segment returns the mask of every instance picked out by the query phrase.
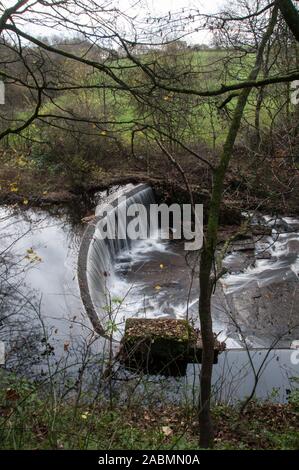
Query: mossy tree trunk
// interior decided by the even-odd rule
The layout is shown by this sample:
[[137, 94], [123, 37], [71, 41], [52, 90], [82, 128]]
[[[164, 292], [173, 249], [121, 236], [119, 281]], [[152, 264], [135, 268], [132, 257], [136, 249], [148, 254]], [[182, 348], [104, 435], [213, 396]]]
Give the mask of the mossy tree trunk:
[[299, 13], [298, 11], [291, 0], [278, 0], [279, 8], [285, 20], [296, 39], [298, 42], [299, 40]]
[[[207, 231], [200, 261], [200, 291], [199, 312], [203, 345], [203, 353], [200, 384], [201, 388], [199, 408], [200, 434], [200, 447], [207, 448], [213, 446], [213, 424], [210, 410], [211, 386], [214, 352], [214, 341], [211, 312], [211, 297], [215, 279], [211, 273], [216, 272], [215, 261], [215, 252], [217, 241], [217, 237], [219, 222], [219, 216], [223, 190], [224, 180], [238, 133], [245, 108], [251, 88], [247, 88], [242, 90], [238, 100], [220, 160], [219, 164], [214, 172], [212, 193], [209, 210], [208, 223]], [[261, 66], [266, 45], [273, 32], [277, 20], [278, 8], [277, 3], [273, 9], [271, 18], [268, 27], [260, 44], [257, 54], [255, 64], [247, 80], [256, 80], [258, 76]]]

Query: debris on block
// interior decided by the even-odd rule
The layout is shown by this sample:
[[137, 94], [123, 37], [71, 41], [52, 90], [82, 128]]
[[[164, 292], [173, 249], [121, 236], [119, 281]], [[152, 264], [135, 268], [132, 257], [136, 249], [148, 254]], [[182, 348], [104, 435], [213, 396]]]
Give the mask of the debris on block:
[[[202, 359], [202, 343], [200, 331], [192, 327], [187, 320], [178, 320], [170, 318], [145, 319], [141, 318], [128, 318], [126, 322], [124, 335], [121, 341], [121, 345], [118, 357], [119, 361], [128, 369], [136, 371], [142, 371], [148, 374], [155, 374], [171, 376], [185, 376], [188, 363], [201, 363]], [[214, 363], [217, 363], [219, 353], [225, 349], [225, 343], [220, 343], [215, 336], [214, 353]]]

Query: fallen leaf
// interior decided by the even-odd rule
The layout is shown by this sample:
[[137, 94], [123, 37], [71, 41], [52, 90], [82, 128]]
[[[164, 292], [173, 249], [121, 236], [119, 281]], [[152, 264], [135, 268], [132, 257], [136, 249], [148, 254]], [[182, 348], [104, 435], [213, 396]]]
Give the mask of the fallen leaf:
[[8, 388], [6, 391], [6, 399], [11, 401], [15, 401], [20, 399], [20, 395], [19, 394], [16, 390]]
[[173, 433], [172, 429], [168, 426], [163, 426], [162, 429], [163, 434], [167, 437], [173, 434]]

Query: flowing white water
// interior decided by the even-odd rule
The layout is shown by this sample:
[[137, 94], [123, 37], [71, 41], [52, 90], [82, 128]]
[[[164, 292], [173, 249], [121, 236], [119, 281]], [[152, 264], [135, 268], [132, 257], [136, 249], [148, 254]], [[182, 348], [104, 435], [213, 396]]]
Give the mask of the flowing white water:
[[[183, 319], [188, 317], [198, 327], [198, 278], [196, 274], [192, 274], [192, 267], [198, 265], [195, 255], [187, 263], [183, 242], [165, 240], [158, 230], [151, 238], [131, 242], [118, 240], [110, 241], [94, 238], [89, 249], [87, 269], [89, 287], [92, 301], [102, 325], [107, 329], [113, 323], [113, 337], [119, 341], [123, 333], [126, 317], [152, 318], [170, 317]], [[127, 200], [126, 204], [142, 203], [148, 208], [155, 202], [153, 192], [149, 187], [135, 194]], [[221, 340], [226, 341], [229, 347], [239, 347], [239, 343], [232, 339], [228, 339], [226, 333], [227, 326], [225, 322], [214, 319], [214, 331], [219, 334]], [[99, 207], [95, 213], [101, 212]]]
[[[48, 212], [31, 209], [25, 212], [14, 209], [2, 208], [0, 214], [1, 236], [1, 251], [12, 244], [11, 261], [19, 260], [20, 272], [8, 280], [16, 282], [18, 289], [38, 307], [51, 334], [50, 343], [55, 349], [53, 359], [61, 361], [69, 355], [72, 364], [94, 334], [82, 305], [76, 279], [77, 259], [82, 230], [76, 230], [62, 213], [50, 216]], [[152, 316], [169, 315], [183, 318], [186, 312], [191, 277], [182, 244], [175, 242], [164, 242], [156, 233], [156, 238], [134, 243], [107, 257], [106, 249], [98, 247], [97, 255], [108, 268], [113, 268], [105, 282], [110, 285], [114, 312], [119, 323], [129, 315], [143, 315]], [[254, 264], [257, 254], [266, 248], [270, 253], [271, 259], [256, 259], [256, 264], [247, 269], [241, 267], [227, 275], [225, 282], [232, 276], [244, 279], [246, 271], [258, 270], [258, 282], [266, 282], [267, 277], [275, 273], [274, 284], [268, 283], [269, 287], [276, 284], [276, 280], [281, 281], [281, 288], [289, 282], [284, 282], [276, 269], [280, 265], [282, 275], [288, 272], [292, 280], [289, 284], [298, 285], [298, 232], [298, 219], [282, 218], [287, 225], [277, 240], [277, 232], [273, 232], [271, 237], [256, 242], [256, 251], [251, 258]], [[220, 356], [219, 365], [213, 370], [228, 385], [227, 396], [244, 398], [251, 386], [245, 376], [247, 356], [246, 351], [234, 350]], [[298, 366], [291, 366], [290, 357], [293, 351], [274, 352], [261, 382], [260, 395], [264, 396], [275, 387], [280, 387], [285, 394], [289, 377], [298, 375]], [[34, 350], [28, 340], [29, 333], [37, 337], [36, 311], [31, 312], [29, 303], [21, 308], [14, 297], [4, 312], [6, 317], [8, 312], [23, 316], [20, 331], [23, 341], [20, 355], [25, 358], [25, 349], [29, 348], [28, 354], [33, 357]], [[248, 300], [249, 309], [245, 312], [256, 322], [255, 303], [250, 299], [244, 283], [244, 289], [237, 288], [233, 295], [235, 298]], [[198, 317], [197, 280], [195, 275], [194, 287], [191, 292], [189, 303], [189, 317]], [[94, 344], [92, 357], [95, 363], [95, 378], [99, 375], [98, 367], [102, 346], [101, 342]], [[229, 321], [215, 317], [214, 330], [223, 332], [221, 338], [225, 339]], [[298, 302], [276, 288], [289, 309], [292, 303], [298, 313]], [[275, 298], [266, 300], [276, 315], [283, 305]], [[32, 263], [26, 257], [27, 249], [32, 249], [43, 261]], [[252, 335], [247, 342], [253, 346], [265, 347], [263, 340]], [[236, 251], [225, 258], [230, 266], [242, 255]], [[231, 382], [235, 376], [242, 390], [237, 393], [232, 393]], [[284, 310], [278, 322], [284, 322], [283, 329], [288, 325], [289, 319]], [[239, 343], [228, 337], [227, 345], [230, 349]], [[101, 276], [96, 279], [97, 290], [102, 280]], [[7, 332], [2, 339], [8, 342]], [[282, 372], [278, 374], [278, 368], [282, 365]], [[22, 270], [27, 264], [31, 269]], [[190, 373], [190, 382], [195, 376]], [[123, 322], [119, 327], [119, 334], [123, 326]], [[299, 336], [293, 336], [293, 340], [298, 340]], [[264, 271], [265, 279], [260, 278]], [[253, 352], [259, 357], [260, 352]], [[265, 334], [270, 335], [268, 329]], [[27, 372], [29, 367], [26, 361]]]
[[[151, 238], [137, 241], [123, 240], [104, 240], [94, 237], [89, 247], [87, 265], [88, 286], [94, 308], [101, 323], [106, 330], [113, 327], [113, 337], [119, 341], [123, 333], [126, 317], [156, 318], [160, 317], [187, 318], [198, 327], [198, 275], [194, 274], [194, 267], [198, 265], [195, 253], [187, 258], [181, 241], [165, 241], [158, 230]], [[229, 348], [244, 346], [243, 340], [231, 320], [231, 310], [236, 311], [238, 321], [245, 327], [247, 344], [256, 347], [266, 347], [269, 341], [264, 339], [288, 327], [292, 308], [296, 310], [296, 301], [292, 289], [298, 284], [299, 248], [299, 221], [291, 218], [273, 220], [266, 216], [259, 221], [273, 229], [271, 235], [257, 237], [250, 243], [253, 249], [250, 255], [237, 249], [228, 255], [224, 262], [230, 273], [221, 279], [224, 297], [216, 293], [213, 297], [212, 313], [214, 330]], [[129, 191], [129, 197], [125, 203], [127, 207], [132, 204], [142, 204], [149, 210], [151, 204], [155, 202], [151, 188], [142, 186]], [[271, 315], [275, 316], [281, 302], [280, 324], [267, 331], [266, 321], [272, 325]], [[277, 285], [282, 294], [276, 293], [271, 301], [272, 287]], [[96, 213], [103, 208], [101, 201]], [[262, 299], [259, 305], [255, 302], [258, 297]], [[289, 301], [289, 312], [284, 313]], [[260, 336], [258, 332], [260, 326], [262, 332]], [[123, 191], [128, 194], [127, 186]], [[117, 197], [123, 194], [118, 191]], [[118, 210], [116, 205], [112, 210]]]
[[[255, 250], [253, 264], [247, 267], [240, 272], [231, 273], [225, 276], [222, 280], [222, 284], [226, 293], [231, 294], [245, 289], [254, 284], [260, 288], [282, 281], [294, 281], [299, 280], [299, 232], [295, 231], [299, 225], [299, 220], [292, 218], [283, 218], [282, 220], [286, 225], [287, 232], [280, 232], [273, 227], [271, 236], [263, 237], [255, 242]], [[229, 268], [241, 254], [236, 252], [227, 256], [225, 260], [225, 265]], [[275, 220], [268, 216], [264, 216], [264, 221], [270, 226], [275, 226]], [[263, 256], [264, 253], [268, 256], [263, 259], [256, 259], [256, 257]]]
[[[95, 232], [88, 251], [87, 268], [87, 272], [88, 286], [95, 311], [98, 315], [103, 325], [107, 324], [108, 321], [117, 323], [115, 316], [115, 307], [121, 305], [127, 294], [124, 284], [115, 273], [115, 265], [117, 264], [118, 256], [121, 254], [128, 257], [131, 252], [133, 245], [129, 238], [121, 239], [116, 239], [102, 238], [98, 236], [97, 231]], [[141, 189], [120, 204], [128, 206], [132, 204], [143, 204], [146, 208], [154, 201], [152, 189], [148, 187]], [[122, 195], [128, 193], [128, 187], [124, 187], [122, 191], [115, 194], [115, 197], [108, 200], [109, 204], [116, 200]], [[109, 212], [110, 217], [113, 211], [119, 224], [125, 223], [121, 217], [118, 220], [117, 211], [120, 206], [116, 205]], [[102, 201], [95, 211], [97, 215], [103, 209], [103, 204]], [[146, 242], [140, 252], [146, 251]], [[107, 205], [107, 200], [104, 201], [104, 210]], [[121, 228], [126, 230], [126, 227]], [[129, 257], [127, 262], [129, 264]]]

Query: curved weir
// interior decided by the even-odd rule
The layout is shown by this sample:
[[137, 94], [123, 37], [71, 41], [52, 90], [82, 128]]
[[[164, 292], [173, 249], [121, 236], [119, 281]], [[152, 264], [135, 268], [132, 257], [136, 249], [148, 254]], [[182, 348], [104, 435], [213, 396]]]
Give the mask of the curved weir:
[[[116, 194], [112, 201], [108, 201], [109, 209], [104, 217], [96, 215], [85, 231], [80, 248], [78, 264], [78, 277], [81, 295], [86, 311], [96, 332], [105, 337], [105, 325], [109, 319], [109, 307], [111, 300], [110, 288], [114, 274], [114, 263], [117, 256], [122, 250], [129, 250], [134, 242], [127, 238], [123, 239], [103, 239], [97, 236], [96, 232], [98, 223], [104, 219], [114, 211], [117, 223], [122, 223], [122, 219], [118, 220], [117, 213], [122, 204], [126, 204], [126, 208], [132, 204], [141, 204], [149, 210], [150, 204], [155, 202], [153, 191], [148, 185], [141, 184], [131, 189], [127, 188]], [[119, 204], [119, 197], [127, 198]], [[104, 203], [104, 208], [101, 203], [102, 211], [107, 204]], [[125, 231], [127, 227], [122, 227]]]
[[[130, 317], [139, 318], [163, 318], [188, 319], [199, 328], [198, 301], [197, 252], [185, 252], [183, 240], [164, 240], [159, 231], [142, 240], [131, 241], [127, 238], [110, 240], [98, 238], [96, 234], [97, 223], [105, 218], [105, 213], [103, 218], [96, 216], [86, 229], [80, 249], [78, 270], [81, 295], [86, 311], [96, 332], [105, 337], [105, 331], [113, 329], [113, 339], [120, 340], [123, 333], [126, 319]], [[220, 341], [225, 341], [228, 349], [244, 347], [244, 340], [247, 346], [255, 348], [268, 347], [274, 343], [281, 347], [289, 347], [293, 340], [297, 340], [299, 332], [299, 312], [298, 308], [299, 294], [299, 232], [299, 223], [298, 219], [286, 218], [277, 220], [272, 228], [272, 220], [265, 216], [258, 216], [256, 224], [267, 228], [265, 235], [251, 233], [248, 240], [235, 242], [222, 262], [228, 272], [219, 282], [212, 298], [213, 329]], [[108, 203], [111, 211], [117, 211], [121, 204], [126, 204], [126, 208], [132, 204], [142, 204], [149, 211], [150, 205], [156, 202], [151, 187], [142, 184], [134, 187], [130, 185], [109, 196], [105, 195], [98, 205], [96, 214], [103, 210]], [[119, 202], [120, 196], [126, 196], [125, 202]], [[241, 328], [242, 335], [236, 327], [236, 323]], [[148, 217], [143, 223], [148, 225]], [[127, 227], [123, 227], [125, 234]], [[148, 232], [148, 227], [143, 227]]]
[[[222, 303], [223, 293], [214, 296], [213, 320], [215, 332], [225, 331], [228, 350], [220, 355], [218, 366], [214, 368], [214, 388], [218, 402], [243, 399], [251, 393], [255, 378], [251, 362], [257, 371], [266, 357], [265, 365], [256, 393], [258, 398], [286, 402], [289, 391], [296, 385], [289, 379], [299, 375], [298, 350], [282, 349], [289, 348], [291, 341], [299, 340], [299, 329], [293, 332], [287, 340], [279, 343], [279, 349], [268, 351], [280, 328], [283, 333], [291, 321], [299, 324], [299, 219], [283, 218], [282, 233], [269, 235], [256, 242], [254, 252], [233, 251], [227, 256], [225, 263], [229, 271], [217, 288], [223, 290], [232, 312], [236, 311], [246, 338], [253, 345], [247, 350], [238, 338], [233, 325], [228, 324], [226, 303]], [[30, 246], [43, 260], [23, 270], [29, 261], [20, 264], [14, 279], [23, 295], [41, 293], [43, 320], [51, 335], [51, 344], [54, 348], [51, 363], [56, 369], [57, 363], [66, 364], [71, 377], [77, 377], [81, 363], [78, 359], [82, 353], [82, 347], [91, 344], [92, 358], [86, 379], [90, 383], [98, 384], [99, 366], [102, 362], [105, 342], [100, 339], [90, 342], [90, 325], [82, 305], [74, 273], [78, 265], [78, 251], [82, 238], [81, 227], [72, 225], [67, 212], [51, 214], [44, 210], [30, 208], [26, 213], [13, 208], [1, 207], [0, 225], [4, 247], [10, 246], [14, 239], [12, 263], [22, 258]], [[123, 322], [123, 316], [155, 317], [167, 314], [181, 319], [186, 313], [190, 279], [188, 271], [184, 265], [185, 254], [175, 240], [164, 244], [158, 238], [150, 241], [135, 242], [131, 249], [124, 249], [112, 259], [114, 279], [109, 280], [114, 296], [122, 296], [129, 286], [134, 285], [118, 319]], [[42, 357], [40, 363], [36, 363], [35, 346], [43, 345], [44, 332], [39, 328], [40, 322], [36, 315], [35, 302], [18, 309], [11, 335], [20, 330], [26, 341], [21, 343], [21, 350], [15, 347], [14, 335], [9, 357], [11, 365], [22, 358], [22, 366], [30, 379], [48, 366], [48, 357]], [[185, 377], [178, 389], [176, 381], [161, 382], [162, 392], [168, 387], [169, 397], [176, 400], [190, 396], [199, 375], [199, 369], [193, 364], [188, 366], [185, 386]], [[81, 264], [78, 270], [82, 281], [88, 282], [81, 266], [88, 261], [83, 255], [87, 253], [94, 229], [92, 225], [85, 230], [84, 242], [81, 246]], [[198, 317], [198, 286], [195, 281], [195, 290], [190, 298], [189, 311], [191, 319]], [[15, 303], [3, 303], [12, 320], [15, 314]], [[105, 318], [106, 312], [101, 310], [96, 317], [95, 327]], [[81, 288], [81, 294], [86, 298], [84, 307], [88, 307], [89, 291]], [[7, 329], [2, 329], [2, 336], [6, 342], [10, 337]], [[95, 289], [97, 293], [102, 279], [100, 275]], [[273, 311], [271, 319], [265, 309]], [[70, 352], [65, 355], [65, 344]], [[105, 195], [102, 200], [106, 202], [109, 196]], [[297, 362], [290, 362], [293, 355]], [[95, 311], [92, 303], [91, 313]]]
[[[193, 264], [188, 255], [188, 266], [182, 241], [173, 240], [164, 242], [158, 237], [129, 243], [125, 240], [116, 241], [111, 245], [96, 244], [93, 240], [95, 224], [91, 223], [85, 230], [83, 240], [81, 226], [73, 223], [68, 208], [50, 213], [46, 210], [30, 208], [25, 212], [13, 207], [1, 207], [0, 220], [3, 247], [12, 246], [10, 262], [17, 267], [13, 281], [20, 291], [20, 300], [9, 302], [4, 297], [4, 305], [12, 323], [1, 331], [4, 341], [12, 341], [8, 356], [11, 365], [22, 359], [21, 366], [30, 379], [47, 368], [49, 357], [55, 369], [58, 363], [66, 365], [71, 377], [77, 377], [82, 363], [78, 359], [86, 345], [91, 347], [92, 355], [86, 378], [88, 382], [98, 384], [99, 369], [106, 343], [99, 338], [90, 339], [89, 315], [97, 332], [103, 335], [107, 316], [105, 286], [109, 286], [112, 297], [126, 297], [118, 312], [117, 321], [122, 331], [125, 318], [132, 316], [142, 318], [160, 318], [166, 315], [173, 318], [185, 318], [187, 303], [189, 317], [198, 327], [198, 276], [194, 277], [194, 288], [189, 296]], [[256, 393], [258, 398], [284, 402], [295, 385], [290, 379], [299, 375], [298, 349], [290, 349], [290, 343], [299, 344], [299, 219], [287, 217], [277, 219], [259, 215], [260, 224], [273, 228], [263, 236], [256, 235], [249, 241], [250, 249], [242, 250], [242, 243], [248, 244], [248, 240], [236, 242], [224, 260], [224, 265], [229, 270], [219, 283], [213, 297], [213, 317], [214, 331], [223, 335], [218, 338], [226, 342], [228, 350], [220, 355], [218, 366], [214, 368], [214, 385], [218, 401], [228, 402], [249, 397], [255, 379], [252, 364], [257, 372], [266, 359]], [[176, 389], [177, 381], [161, 382], [161, 393], [165, 394], [165, 385], [171, 398], [185, 400], [199, 377], [199, 369], [192, 364], [188, 366], [186, 388], [184, 379]], [[122, 194], [143, 200], [146, 205], [154, 195], [146, 185], [122, 188]], [[53, 347], [53, 355], [42, 356], [37, 364], [35, 351], [44, 351], [44, 335], [37, 312], [42, 312], [42, 318]], [[25, 256], [29, 247], [43, 260], [33, 263]], [[117, 198], [116, 193], [101, 196], [101, 206]], [[26, 341], [21, 341], [20, 348], [15, 348], [15, 333], [21, 332]], [[229, 322], [232, 316], [237, 320], [246, 342], [239, 335], [234, 322]], [[74, 272], [77, 268], [79, 273], [81, 297]], [[24, 305], [22, 300], [29, 295], [33, 300]], [[103, 273], [109, 267], [112, 271], [106, 278]], [[80, 247], [79, 270], [78, 253]]]

